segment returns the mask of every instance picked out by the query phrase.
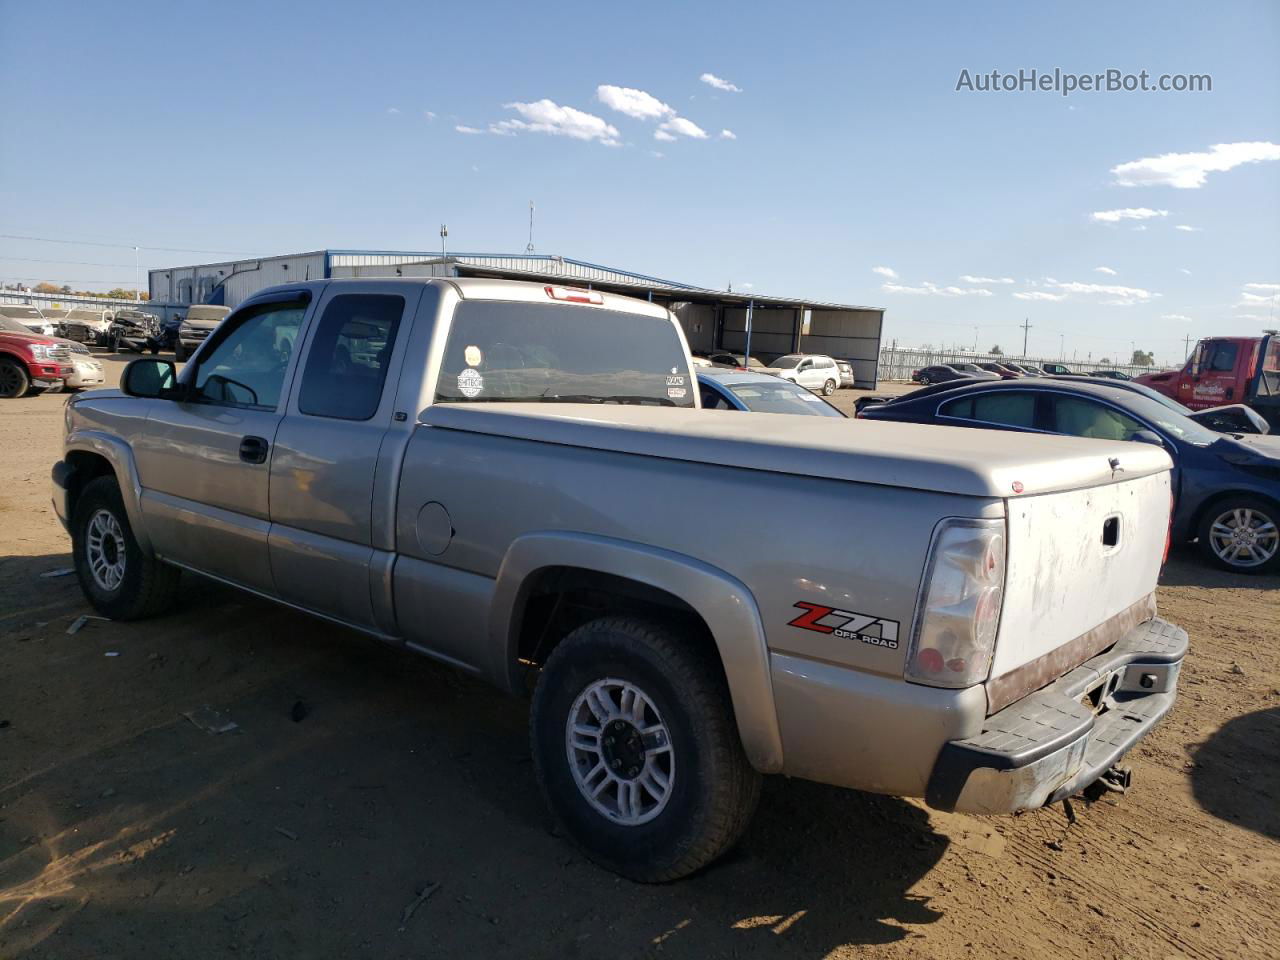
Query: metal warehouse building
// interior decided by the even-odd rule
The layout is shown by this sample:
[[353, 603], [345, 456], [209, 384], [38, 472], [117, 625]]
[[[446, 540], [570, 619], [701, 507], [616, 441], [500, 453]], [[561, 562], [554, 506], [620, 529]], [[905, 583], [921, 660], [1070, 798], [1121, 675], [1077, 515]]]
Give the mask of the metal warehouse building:
[[349, 277], [490, 277], [566, 283], [638, 297], [669, 306], [681, 321], [693, 352], [724, 350], [740, 353], [747, 351], [767, 362], [789, 352], [823, 353], [852, 363], [858, 387], [875, 388], [884, 310], [876, 308], [714, 290], [552, 255], [456, 254], [392, 251], [323, 250], [310, 253], [153, 270], [148, 273], [152, 304], [179, 308], [194, 303], [219, 303], [233, 308], [260, 290], [280, 284], [317, 279]]

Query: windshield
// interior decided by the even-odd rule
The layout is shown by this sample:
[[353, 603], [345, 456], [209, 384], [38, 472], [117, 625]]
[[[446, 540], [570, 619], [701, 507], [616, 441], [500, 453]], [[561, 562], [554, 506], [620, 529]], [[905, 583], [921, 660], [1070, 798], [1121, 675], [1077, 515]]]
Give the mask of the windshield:
[[782, 380], [768, 383], [721, 384], [735, 395], [750, 411], [759, 412], [824, 416], [841, 418], [845, 415], [820, 398], [806, 389]]
[[0, 317], [0, 332], [16, 333], [27, 334], [31, 333], [30, 328], [15, 320], [8, 317]]
[[1207, 446], [1218, 440], [1221, 435], [1204, 427], [1161, 402], [1150, 399], [1144, 395], [1126, 391], [1117, 391], [1114, 399], [1121, 407], [1142, 418], [1151, 424], [1179, 439], [1197, 446]]
[[795, 356], [783, 356], [772, 361], [768, 366], [781, 369], [788, 369], [795, 368], [803, 358]]
[[674, 325], [666, 318], [582, 306], [482, 301], [460, 304], [455, 313], [437, 386], [436, 402], [570, 402], [646, 404], [692, 408], [695, 404], [695, 383]]

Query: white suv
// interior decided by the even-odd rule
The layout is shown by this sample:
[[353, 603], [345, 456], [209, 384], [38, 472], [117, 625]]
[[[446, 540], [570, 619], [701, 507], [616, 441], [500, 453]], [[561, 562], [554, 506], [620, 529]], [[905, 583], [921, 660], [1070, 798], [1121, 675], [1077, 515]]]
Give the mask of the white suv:
[[841, 381], [841, 373], [834, 359], [827, 355], [788, 354], [774, 360], [769, 366], [778, 376], [828, 396], [834, 394]]

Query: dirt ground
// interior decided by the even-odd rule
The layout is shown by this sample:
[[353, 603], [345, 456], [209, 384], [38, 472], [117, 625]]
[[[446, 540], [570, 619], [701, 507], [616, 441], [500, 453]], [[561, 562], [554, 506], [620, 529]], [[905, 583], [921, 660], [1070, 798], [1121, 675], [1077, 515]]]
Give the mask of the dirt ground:
[[[663, 887], [636, 886], [593, 867], [550, 827], [534, 783], [526, 734], [527, 707], [441, 666], [189, 576], [182, 612], [142, 624], [92, 621], [72, 636], [67, 628], [88, 609], [72, 576], [41, 576], [70, 566], [69, 542], [49, 507], [49, 468], [60, 452], [62, 396], [0, 403], [0, 958], [263, 957], [803, 957], [1275, 957], [1280, 929], [1280, 580], [1209, 572], [1187, 549], [1174, 554], [1159, 592], [1162, 614], [1186, 627], [1193, 640], [1175, 712], [1130, 757], [1136, 786], [1118, 802], [1076, 803], [1073, 826], [1059, 807], [1013, 818], [985, 819], [931, 812], [921, 804], [771, 778], [749, 834], [733, 854], [695, 878]], [[212, 736], [182, 716], [205, 705], [237, 723], [237, 731]]]

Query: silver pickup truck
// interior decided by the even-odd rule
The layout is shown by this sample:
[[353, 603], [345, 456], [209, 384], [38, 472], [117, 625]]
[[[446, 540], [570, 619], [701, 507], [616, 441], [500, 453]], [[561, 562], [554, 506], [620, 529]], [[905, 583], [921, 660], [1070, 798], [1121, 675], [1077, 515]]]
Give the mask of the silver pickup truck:
[[686, 342], [673, 315], [650, 303], [592, 291], [501, 280], [321, 280], [262, 292], [226, 318], [180, 373], [164, 359], [133, 360], [118, 391], [100, 391], [68, 401], [64, 458], [53, 469], [55, 509], [71, 533], [78, 578], [93, 607], [116, 620], [157, 614], [174, 602], [181, 569], [197, 572], [438, 659], [514, 693], [532, 693], [532, 756], [545, 799], [568, 833], [599, 863], [640, 881], [672, 880], [710, 863], [743, 833], [757, 801], [761, 774], [781, 774], [925, 801], [938, 809], [1004, 814], [1053, 802], [1101, 780], [1172, 706], [1187, 635], [1155, 616], [1153, 593], [1167, 544], [1171, 461], [1155, 446], [927, 426], [701, 410]]

